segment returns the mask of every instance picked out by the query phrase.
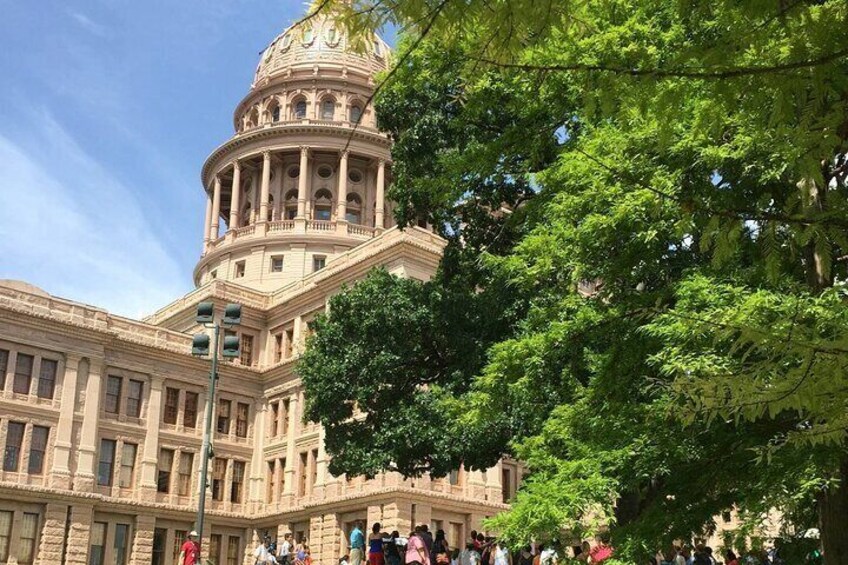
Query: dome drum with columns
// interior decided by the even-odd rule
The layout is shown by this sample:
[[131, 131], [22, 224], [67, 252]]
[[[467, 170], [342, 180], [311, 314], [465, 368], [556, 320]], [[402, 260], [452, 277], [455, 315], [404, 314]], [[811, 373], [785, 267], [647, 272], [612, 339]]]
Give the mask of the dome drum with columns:
[[384, 198], [391, 173], [389, 139], [376, 130], [376, 121], [369, 100], [374, 88], [374, 73], [387, 68], [388, 46], [376, 37], [367, 53], [352, 53], [347, 36], [341, 34], [331, 18], [322, 16], [286, 30], [263, 52], [251, 90], [237, 108], [234, 117], [235, 135], [211, 154], [201, 171], [207, 199], [202, 258], [193, 273], [198, 286], [212, 279], [225, 279], [265, 291], [298, 279], [332, 261], [333, 257], [367, 241], [393, 225], [391, 204]]

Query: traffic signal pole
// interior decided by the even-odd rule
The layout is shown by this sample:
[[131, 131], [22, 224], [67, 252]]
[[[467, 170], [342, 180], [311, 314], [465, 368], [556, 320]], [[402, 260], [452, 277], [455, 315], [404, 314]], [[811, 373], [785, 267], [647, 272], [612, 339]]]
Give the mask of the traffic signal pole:
[[209, 397], [206, 404], [206, 414], [201, 459], [200, 491], [199, 495], [196, 528], [198, 535], [198, 546], [203, 538], [203, 533], [207, 485], [208, 465], [210, 459], [213, 409], [215, 402], [215, 389], [218, 376], [217, 373], [220, 324], [214, 322], [213, 336], [211, 352], [211, 368], [209, 382]]

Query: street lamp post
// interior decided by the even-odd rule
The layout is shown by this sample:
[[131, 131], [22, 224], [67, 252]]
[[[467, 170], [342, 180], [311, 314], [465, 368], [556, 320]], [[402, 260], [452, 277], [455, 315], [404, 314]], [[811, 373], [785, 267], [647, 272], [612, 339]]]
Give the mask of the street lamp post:
[[[211, 356], [211, 368], [209, 376], [209, 394], [206, 406], [206, 414], [201, 457], [201, 471], [196, 529], [198, 536], [198, 548], [203, 537], [206, 492], [208, 487], [207, 480], [208, 462], [213, 455], [211, 443], [213, 410], [215, 402], [215, 389], [218, 376], [218, 354], [221, 326], [232, 327], [241, 323], [241, 305], [235, 304], [226, 304], [223, 318], [220, 322], [215, 321], [214, 310], [214, 302], [202, 302], [198, 303], [196, 321], [205, 327], [213, 329], [213, 337], [210, 344], [209, 333], [201, 333], [193, 335], [192, 354], [199, 357]], [[221, 353], [224, 358], [234, 358], [239, 356], [239, 341], [238, 336], [225, 336]]]

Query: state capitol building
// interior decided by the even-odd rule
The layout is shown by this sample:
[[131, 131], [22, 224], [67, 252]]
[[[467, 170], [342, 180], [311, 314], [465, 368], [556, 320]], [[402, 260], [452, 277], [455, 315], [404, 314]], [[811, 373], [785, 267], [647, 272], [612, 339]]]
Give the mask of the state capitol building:
[[485, 472], [460, 470], [443, 479], [405, 479], [392, 472], [370, 479], [329, 475], [322, 427], [303, 421], [304, 390], [294, 368], [313, 318], [327, 307], [328, 298], [378, 266], [403, 277], [425, 280], [435, 274], [445, 242], [425, 226], [397, 229], [385, 190], [393, 175], [389, 139], [378, 131], [370, 100], [377, 72], [388, 68], [389, 47], [377, 37], [366, 53], [354, 53], [330, 17], [319, 16], [280, 35], [263, 51], [251, 89], [234, 112], [234, 136], [212, 151], [200, 171], [206, 199], [202, 254], [193, 273], [196, 289], [141, 321], [115, 316], [101, 309], [52, 296], [26, 283], [0, 280], [0, 443], [4, 450], [0, 481], [0, 563], [27, 565], [172, 565], [196, 517], [209, 361], [191, 357], [192, 334], [204, 330], [194, 321], [198, 302], [213, 301], [219, 313], [226, 303], [241, 303], [240, 357], [221, 366], [213, 413], [214, 458], [210, 462], [202, 552], [214, 565], [252, 565], [254, 545], [266, 533], [277, 539], [289, 532], [309, 544], [316, 564], [333, 565], [347, 550], [347, 535], [357, 519], [406, 534], [418, 522], [443, 530], [454, 548], [485, 518], [505, 509], [519, 482], [520, 468], [508, 460]]

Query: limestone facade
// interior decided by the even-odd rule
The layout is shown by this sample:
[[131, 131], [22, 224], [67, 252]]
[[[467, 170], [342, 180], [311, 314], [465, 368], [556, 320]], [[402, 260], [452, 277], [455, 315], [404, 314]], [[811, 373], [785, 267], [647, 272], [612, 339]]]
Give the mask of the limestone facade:
[[316, 563], [332, 565], [347, 550], [347, 534], [355, 521], [382, 522], [386, 529], [407, 533], [416, 522], [445, 530], [452, 545], [460, 542], [487, 517], [503, 509], [519, 483], [521, 468], [507, 460], [485, 472], [458, 471], [443, 479], [405, 479], [391, 472], [372, 479], [330, 476], [321, 427], [303, 421], [304, 390], [293, 368], [309, 332], [309, 321], [327, 308], [328, 298], [378, 266], [402, 276], [426, 280], [435, 272], [445, 243], [424, 226], [400, 230], [394, 225], [386, 191], [391, 179], [390, 142], [378, 131], [369, 101], [376, 72], [387, 67], [389, 50], [378, 37], [362, 52], [353, 52], [331, 18], [320, 17], [280, 35], [262, 55], [253, 86], [234, 114], [235, 135], [209, 156], [201, 175], [207, 198], [202, 254], [195, 271], [196, 289], [142, 321], [124, 318], [90, 306], [54, 297], [24, 283], [0, 281], [0, 444], [5, 448], [0, 478], [0, 564], [172, 565], [187, 532], [193, 529], [199, 489], [199, 458], [205, 414], [209, 361], [190, 356], [191, 335], [201, 329], [194, 321], [197, 302], [211, 300], [220, 313], [227, 302], [242, 303], [241, 358], [222, 365], [213, 411], [214, 458], [210, 463], [202, 554], [216, 565], [252, 565], [252, 551], [259, 535], [293, 533], [297, 539], [307, 539]]

